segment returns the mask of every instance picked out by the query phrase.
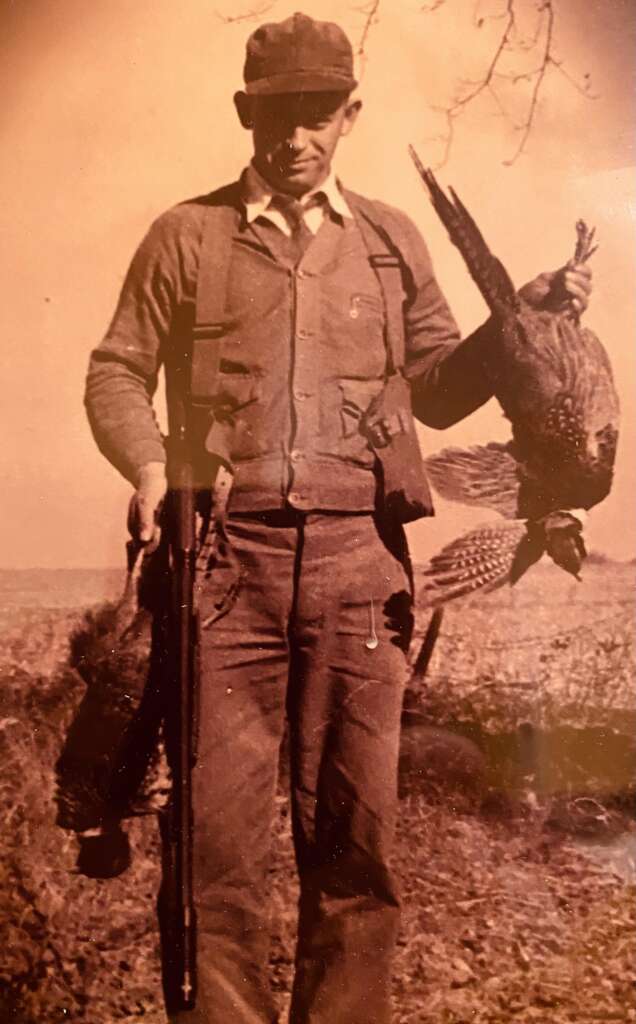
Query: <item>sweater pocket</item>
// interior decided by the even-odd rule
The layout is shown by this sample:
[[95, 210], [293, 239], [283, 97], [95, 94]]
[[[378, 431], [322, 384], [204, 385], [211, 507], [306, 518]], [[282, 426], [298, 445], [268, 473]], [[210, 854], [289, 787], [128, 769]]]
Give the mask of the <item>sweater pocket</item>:
[[210, 427], [205, 440], [206, 450], [211, 454], [227, 453], [227, 461], [233, 462], [251, 458], [263, 453], [262, 382], [260, 378], [245, 373], [228, 373], [218, 372], [215, 393], [210, 402]]
[[373, 468], [375, 457], [365, 438], [360, 432], [360, 424], [365, 413], [371, 402], [383, 389], [384, 381], [380, 379], [368, 380], [343, 379], [326, 383], [322, 388], [320, 408], [320, 432], [318, 447], [321, 454], [339, 459], [366, 468]]
[[340, 394], [339, 398], [341, 429], [342, 440], [347, 440], [359, 432], [360, 423], [371, 402], [382, 390], [385, 382], [381, 380], [364, 381], [354, 380], [342, 380], [337, 383]]

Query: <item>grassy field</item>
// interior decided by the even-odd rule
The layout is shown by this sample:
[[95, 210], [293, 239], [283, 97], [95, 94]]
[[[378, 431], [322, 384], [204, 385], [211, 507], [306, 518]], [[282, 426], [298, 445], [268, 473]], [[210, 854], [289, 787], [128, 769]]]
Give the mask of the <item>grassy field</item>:
[[[632, 730], [635, 705], [633, 636], [634, 565], [588, 564], [580, 586], [550, 568], [536, 567], [520, 585], [448, 611], [427, 680], [414, 694], [423, 719], [475, 738], [484, 753], [488, 768], [478, 787], [434, 770], [412, 784], [402, 802], [395, 857], [404, 892], [403, 923], [395, 965], [395, 1024], [555, 1024], [636, 1020], [633, 966], [636, 950], [634, 923], [634, 830], [629, 801], [633, 788], [633, 749], [625, 738]], [[85, 606], [118, 592], [118, 573], [33, 573], [0, 573], [0, 751], [3, 767], [0, 783], [0, 937], [4, 954], [0, 968], [0, 1020], [9, 1024], [58, 1024], [65, 1020], [102, 1024], [138, 1021], [165, 1024], [160, 1002], [154, 896], [159, 876], [157, 839], [152, 818], [136, 819], [129, 828], [135, 854], [132, 868], [117, 880], [93, 881], [75, 872], [76, 840], [55, 826], [53, 766], [66, 728], [84, 689], [77, 675], [65, 666], [67, 636]], [[292, 966], [296, 892], [286, 798], [279, 795], [271, 873], [272, 973], [282, 1010], [287, 1005]], [[417, 623], [420, 636], [427, 620], [423, 611]]]

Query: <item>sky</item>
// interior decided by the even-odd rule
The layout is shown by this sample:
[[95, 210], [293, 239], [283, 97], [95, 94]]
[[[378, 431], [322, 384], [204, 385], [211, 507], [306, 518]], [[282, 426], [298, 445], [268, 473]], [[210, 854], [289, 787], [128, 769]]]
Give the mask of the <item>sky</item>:
[[[153, 218], [174, 203], [232, 180], [250, 158], [250, 137], [237, 123], [231, 97], [240, 84], [245, 41], [256, 22], [287, 17], [300, 4], [280, 1], [254, 21], [226, 21], [267, 4], [196, 0], [111, 0], [105, 5], [80, 0], [3, 0], [0, 4], [0, 130], [4, 157], [0, 166], [0, 275], [5, 286], [0, 319], [3, 339], [0, 474], [3, 489], [0, 568], [122, 565], [128, 486], [97, 452], [85, 419], [81, 398], [88, 353], [105, 332], [131, 254]], [[563, 265], [573, 251], [575, 222], [579, 217], [596, 226], [600, 248], [593, 258], [595, 290], [585, 321], [603, 340], [613, 364], [622, 406], [622, 428], [613, 493], [591, 513], [586, 531], [589, 547], [620, 559], [636, 556], [636, 426], [635, 178], [636, 10], [630, 0], [554, 0], [553, 56], [558, 63], [549, 65], [524, 153], [508, 166], [520, 136], [512, 122], [523, 122], [532, 81], [494, 79], [500, 105], [485, 88], [456, 120], [449, 158], [437, 173], [441, 183], [454, 185], [518, 286], [539, 272]], [[337, 171], [347, 186], [400, 207], [411, 215], [429, 243], [439, 280], [464, 333], [474, 329], [486, 315], [482, 300], [435, 215], [410, 162], [406, 145], [413, 142], [425, 163], [438, 164], [443, 154], [444, 107], [457, 89], [483, 76], [505, 25], [503, 0], [445, 0], [441, 3], [381, 0], [361, 68], [362, 116], [337, 153]], [[507, 439], [509, 427], [494, 401], [446, 433], [421, 430], [422, 450]], [[418, 560], [487, 514], [438, 501], [438, 519], [408, 527], [414, 556]], [[305, 14], [340, 22], [357, 45], [365, 16], [351, 3], [303, 0]], [[526, 39], [532, 35], [536, 13], [534, 0], [516, 0], [517, 28]], [[517, 74], [537, 66], [537, 52], [507, 53], [504, 70]], [[572, 83], [589, 83], [590, 99]]]

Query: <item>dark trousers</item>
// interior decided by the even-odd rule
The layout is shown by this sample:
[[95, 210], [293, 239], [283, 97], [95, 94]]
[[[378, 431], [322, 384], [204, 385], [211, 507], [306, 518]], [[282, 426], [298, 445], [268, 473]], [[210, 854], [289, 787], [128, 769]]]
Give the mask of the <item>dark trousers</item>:
[[[280, 746], [287, 718], [289, 723], [293, 836], [301, 889], [295, 976], [290, 1017], [292, 1024], [389, 1024], [391, 961], [398, 923], [399, 899], [388, 865], [396, 814], [399, 731], [411, 618], [411, 589], [403, 532], [383, 530], [372, 515], [270, 513], [258, 518], [235, 518], [227, 524], [230, 540], [243, 572], [237, 601], [227, 615], [202, 632], [198, 752], [194, 780], [195, 844], [195, 899], [198, 916], [198, 997], [196, 1010], [170, 1016], [178, 1024], [262, 1024], [278, 1020], [268, 982], [269, 919], [266, 882]], [[221, 566], [203, 586], [199, 606], [204, 620], [228, 582]]]

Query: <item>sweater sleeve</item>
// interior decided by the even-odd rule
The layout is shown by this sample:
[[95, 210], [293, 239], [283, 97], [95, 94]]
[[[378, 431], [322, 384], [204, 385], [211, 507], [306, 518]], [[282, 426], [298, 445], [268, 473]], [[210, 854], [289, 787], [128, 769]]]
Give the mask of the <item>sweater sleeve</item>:
[[400, 229], [404, 243], [401, 250], [407, 260], [405, 316], [405, 375], [410, 383], [414, 415], [425, 425], [440, 429], [452, 425], [470, 414], [492, 397], [493, 392], [486, 364], [493, 328], [490, 320], [462, 341], [454, 318], [436, 280], [428, 249], [418, 230], [408, 217], [399, 213]]
[[152, 405], [158, 375], [178, 310], [186, 298], [193, 296], [196, 279], [197, 239], [200, 229], [195, 213], [186, 207], [176, 207], [160, 217], [152, 226], [136, 251], [125, 279], [112, 321], [101, 343], [91, 354], [85, 392], [85, 404], [91, 428], [99, 449], [120, 472], [135, 485], [142, 466], [149, 462], [165, 462], [164, 446]]

